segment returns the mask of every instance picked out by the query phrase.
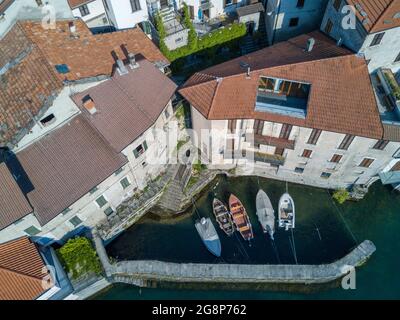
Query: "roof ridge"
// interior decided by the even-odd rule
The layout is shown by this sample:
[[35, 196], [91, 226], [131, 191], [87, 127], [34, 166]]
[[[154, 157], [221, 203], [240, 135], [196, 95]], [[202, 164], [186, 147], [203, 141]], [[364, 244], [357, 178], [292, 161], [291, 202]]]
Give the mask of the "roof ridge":
[[27, 278], [34, 279], [32, 280], [42, 281], [45, 276], [44, 274], [43, 278], [36, 277], [32, 275], [27, 274], [20, 271], [15, 270], [2, 266], [0, 266], [0, 270], [4, 270], [4, 271], [12, 273], [17, 275], [20, 276]]

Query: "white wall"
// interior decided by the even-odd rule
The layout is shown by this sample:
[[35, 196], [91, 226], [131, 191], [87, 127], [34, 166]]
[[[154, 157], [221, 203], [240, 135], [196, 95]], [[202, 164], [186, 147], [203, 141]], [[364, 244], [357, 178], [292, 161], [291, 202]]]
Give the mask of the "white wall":
[[140, 0], [140, 4], [141, 10], [133, 12], [130, 4], [130, 0], [104, 0], [107, 1], [109, 12], [109, 17], [113, 25], [118, 29], [132, 28], [137, 24], [143, 21], [148, 21], [148, 14], [146, 0]]
[[72, 10], [74, 17], [82, 18], [82, 20], [86, 22], [89, 28], [90, 27], [95, 27], [109, 24], [107, 22], [103, 22], [103, 18], [106, 18], [106, 14], [104, 6], [102, 0], [95, 0], [85, 4], [88, 6], [89, 14], [82, 17], [82, 16], [78, 6]]
[[[13, 4], [5, 11], [4, 17], [0, 19], [0, 38], [2, 38], [14, 24], [18, 20], [24, 20], [28, 19], [35, 20], [41, 20], [47, 15], [47, 11], [42, 11], [43, 7], [38, 6], [35, 0], [15, 0]], [[68, 0], [47, 0], [42, 3], [48, 2], [48, 4], [54, 7], [56, 15], [56, 19], [69, 19], [73, 17], [72, 12], [67, 1]]]

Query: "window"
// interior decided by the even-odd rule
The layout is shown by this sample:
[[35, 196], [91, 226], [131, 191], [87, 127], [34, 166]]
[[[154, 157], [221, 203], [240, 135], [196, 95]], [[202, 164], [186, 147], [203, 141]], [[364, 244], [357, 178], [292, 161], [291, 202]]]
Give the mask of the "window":
[[55, 65], [56, 71], [61, 74], [65, 74], [69, 72], [70, 71], [67, 65], [65, 64], [57, 64], [59, 65]]
[[51, 125], [52, 124], [56, 121], [56, 116], [55, 118], [54, 114], [51, 114], [42, 119], [40, 121], [41, 124], [46, 127], [47, 126]]
[[299, 18], [297, 17], [295, 18], [291, 18], [289, 22], [289, 27], [294, 27], [298, 26], [299, 20]]
[[305, 0], [298, 0], [297, 3], [296, 8], [303, 8], [305, 4]]
[[124, 178], [120, 181], [120, 183], [123, 189], [125, 189], [131, 185], [131, 183], [130, 183], [128, 178], [126, 177]]
[[313, 129], [308, 140], [307, 144], [309, 144], [316, 145], [320, 136], [320, 135], [322, 131], [323, 130], [317, 129]]
[[321, 178], [328, 179], [331, 175], [331, 173], [326, 172], [322, 172], [321, 177]]
[[283, 124], [281, 130], [279, 138], [285, 139], [289, 139], [290, 134], [293, 126], [288, 124]]
[[142, 162], [142, 166], [144, 169], [147, 165], [147, 164], [144, 160], [144, 162]]
[[78, 216], [77, 216], [75, 216], [69, 220], [70, 223], [75, 227], [76, 227], [83, 222], [82, 221]]
[[104, 212], [106, 216], [112, 215], [111, 214], [115, 211], [110, 207], [109, 207], [105, 209]]
[[166, 119], [167, 119], [171, 116], [170, 115], [168, 111], [168, 109], [165, 109], [164, 114]]
[[80, 13], [82, 17], [90, 14], [88, 7], [85, 3], [84, 5], [83, 5], [79, 7]]
[[275, 155], [278, 155], [283, 156], [284, 150], [286, 149], [282, 148], [276, 147], [275, 151]]
[[373, 147], [373, 149], [382, 150], [384, 150], [387, 145], [388, 145], [389, 141], [387, 140], [378, 140], [376, 144]]
[[236, 120], [228, 120], [228, 130], [230, 133], [234, 133], [236, 129]]
[[264, 121], [260, 120], [255, 120], [254, 125], [254, 133], [260, 135], [262, 135], [263, 130], [264, 126]]
[[108, 203], [104, 196], [103, 195], [101, 196], [95, 200], [98, 205], [100, 208], [107, 204]]
[[380, 44], [383, 37], [385, 33], [383, 31], [382, 33], [376, 34], [373, 39], [370, 46], [375, 46]]
[[94, 194], [98, 189], [98, 187], [96, 187], [92, 188], [89, 192], [89, 194]]
[[179, 43], [183, 41], [183, 37], [180, 37], [175, 39], [175, 43]]
[[34, 226], [30, 226], [30, 227], [24, 230], [25, 233], [30, 236], [34, 236], [38, 234], [39, 232], [40, 234], [40, 230]]
[[145, 140], [142, 144], [137, 147], [133, 151], [135, 158], [141, 157], [139, 156], [142, 155], [147, 149], [147, 143]]
[[71, 211], [71, 209], [69, 208], [64, 209], [61, 213], [63, 215], [65, 215]]
[[394, 61], [395, 63], [400, 62], [400, 52], [395, 59]]
[[328, 20], [324, 30], [326, 32], [324, 33], [330, 34], [332, 30], [333, 26], [333, 24], [331, 20], [329, 18]]
[[43, 1], [41, 0], [35, 0], [37, 4], [39, 7], [43, 6]]
[[347, 134], [344, 138], [340, 145], [339, 145], [338, 149], [347, 150], [348, 150], [349, 147], [353, 140], [354, 140], [355, 136]]
[[304, 172], [304, 168], [298, 167], [296, 167], [295, 170], [296, 173], [298, 173], [302, 174]]
[[390, 170], [391, 172], [396, 171], [400, 171], [400, 161], [396, 163]]
[[334, 0], [333, 7], [337, 10], [335, 11], [339, 11], [341, 4], [341, 0]]
[[140, 3], [140, 1], [138, 0], [130, 0], [131, 8], [132, 8], [132, 12], [137, 12], [135, 11], [141, 10]]
[[311, 157], [312, 151], [313, 150], [305, 149], [304, 150], [302, 154], [302, 157], [309, 158]]
[[122, 171], [123, 173], [123, 168], [120, 168], [116, 171], [115, 171], [114, 175], [116, 176], [120, 174]]
[[366, 158], [364, 158], [359, 165], [360, 167], [364, 167], [366, 168], [370, 167], [370, 166], [374, 161], [374, 159]]
[[339, 163], [342, 158], [342, 155], [336, 154], [334, 154], [331, 159], [330, 162], [335, 163]]

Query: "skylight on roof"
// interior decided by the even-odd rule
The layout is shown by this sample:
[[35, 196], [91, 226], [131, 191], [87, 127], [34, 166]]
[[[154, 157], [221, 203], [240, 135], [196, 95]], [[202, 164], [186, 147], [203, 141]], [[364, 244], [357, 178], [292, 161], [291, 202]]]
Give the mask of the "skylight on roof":
[[255, 111], [276, 113], [289, 116], [296, 117], [305, 118], [306, 114], [308, 100], [311, 84], [269, 77], [265, 77], [261, 76], [259, 80]]
[[57, 64], [59, 65], [55, 65], [55, 67], [58, 73], [62, 74], [66, 74], [66, 73], [70, 72], [70, 71], [67, 65], [65, 64]]

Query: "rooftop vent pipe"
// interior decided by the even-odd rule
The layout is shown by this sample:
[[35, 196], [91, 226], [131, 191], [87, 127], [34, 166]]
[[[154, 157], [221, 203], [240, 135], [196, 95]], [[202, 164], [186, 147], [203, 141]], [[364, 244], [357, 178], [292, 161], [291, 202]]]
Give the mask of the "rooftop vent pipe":
[[313, 38], [309, 38], [307, 41], [307, 45], [306, 50], [307, 52], [311, 52], [312, 51], [315, 44], [315, 39]]
[[128, 73], [128, 71], [121, 59], [117, 59], [116, 64], [117, 62], [117, 68], [120, 75], [123, 75]]
[[136, 61], [135, 54], [133, 53], [129, 53], [128, 56], [130, 66], [133, 70], [133, 68], [137, 68], [139, 66], [137, 62]]
[[83, 107], [91, 114], [95, 114], [97, 112], [94, 101], [93, 100], [90, 96], [86, 96], [82, 99], [83, 105]]

